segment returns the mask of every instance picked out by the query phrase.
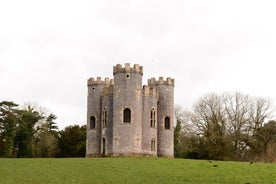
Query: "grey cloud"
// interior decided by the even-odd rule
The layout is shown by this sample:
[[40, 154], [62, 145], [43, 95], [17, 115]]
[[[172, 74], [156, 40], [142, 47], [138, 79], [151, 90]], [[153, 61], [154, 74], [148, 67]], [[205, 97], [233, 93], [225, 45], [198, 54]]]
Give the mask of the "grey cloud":
[[86, 92], [86, 80], [90, 77], [112, 77], [112, 67], [118, 63], [137, 63], [144, 66], [144, 85], [147, 78], [163, 76], [176, 78], [175, 103], [180, 104], [185, 108], [190, 107], [195, 100], [205, 93], [212, 91], [238, 90], [255, 95], [267, 96], [276, 101], [273, 77], [275, 57], [276, 27], [274, 23], [275, 12], [273, 8], [276, 4], [273, 0], [260, 3], [256, 1], [207, 1], [203, 0], [183, 1], [114, 1], [108, 0], [90, 1], [86, 0], [76, 1], [51, 0], [43, 2], [27, 0], [23, 2], [19, 1], [14, 4], [7, 0], [0, 7], [0, 17], [6, 17], [0, 20], [0, 82], [1, 86], [0, 99], [13, 100], [18, 103], [33, 102], [46, 106], [58, 116], [58, 120], [62, 127], [72, 123], [85, 124]]

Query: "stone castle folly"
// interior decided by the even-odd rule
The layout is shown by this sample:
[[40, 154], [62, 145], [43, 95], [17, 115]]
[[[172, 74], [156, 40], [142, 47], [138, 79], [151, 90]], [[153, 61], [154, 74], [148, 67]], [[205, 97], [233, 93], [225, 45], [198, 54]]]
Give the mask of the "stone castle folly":
[[168, 78], [164, 80], [162, 76], [157, 80], [154, 78], [148, 80], [148, 85], [142, 86], [143, 67], [136, 64], [132, 67], [127, 63], [124, 67], [119, 64], [113, 67], [114, 80], [107, 78], [103, 80], [100, 77], [88, 79], [87, 119], [87, 134], [86, 157], [114, 156], [134, 156], [141, 155], [150, 156], [173, 157], [174, 153], [173, 135], [174, 133], [174, 79]]

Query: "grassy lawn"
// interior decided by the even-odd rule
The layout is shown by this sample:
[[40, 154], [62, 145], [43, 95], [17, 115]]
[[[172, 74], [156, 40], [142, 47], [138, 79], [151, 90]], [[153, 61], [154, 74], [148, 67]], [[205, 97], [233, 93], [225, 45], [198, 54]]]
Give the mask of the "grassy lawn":
[[0, 184], [13, 183], [19, 184], [32, 183], [38, 184], [49, 183], [74, 183], [105, 184], [116, 183], [120, 184], [127, 183], [131, 184], [138, 183], [187, 183], [240, 183], [245, 184], [262, 183], [267, 184], [272, 183], [276, 183], [276, 163], [255, 163], [251, 164], [247, 162], [228, 162], [214, 161], [210, 162], [203, 160], [170, 159], [158, 158], [99, 158], [95, 159], [89, 158], [72, 158], [70, 159], [0, 159]]

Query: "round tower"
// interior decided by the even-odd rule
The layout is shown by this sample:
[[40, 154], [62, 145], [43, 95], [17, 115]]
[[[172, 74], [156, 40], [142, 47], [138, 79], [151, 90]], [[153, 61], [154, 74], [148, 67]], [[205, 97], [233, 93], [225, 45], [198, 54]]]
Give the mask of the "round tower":
[[143, 70], [142, 66], [135, 64], [133, 68], [127, 63], [124, 68], [119, 64], [113, 67], [114, 80], [113, 93], [113, 155], [137, 155], [142, 153], [142, 127], [141, 123], [142, 109], [142, 80]]
[[89, 157], [96, 157], [101, 156], [101, 98], [104, 86], [105, 86], [105, 81], [102, 81], [100, 77], [97, 77], [97, 79], [92, 78], [88, 79], [88, 84], [87, 82], [88, 88], [87, 109], [87, 127], [86, 156]]
[[156, 87], [158, 91], [159, 99], [157, 105], [157, 110], [158, 108], [157, 115], [157, 129], [158, 133], [157, 137], [157, 152], [158, 156], [169, 157], [173, 157], [174, 155], [174, 79], [168, 78], [165, 80], [161, 76], [158, 81], [154, 78], [148, 80], [148, 85], [151, 86], [156, 86]]

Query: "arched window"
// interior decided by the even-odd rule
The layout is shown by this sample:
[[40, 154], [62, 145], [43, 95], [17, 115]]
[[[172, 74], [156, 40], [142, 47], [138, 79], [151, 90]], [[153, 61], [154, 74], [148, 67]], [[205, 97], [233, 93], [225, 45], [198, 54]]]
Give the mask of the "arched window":
[[155, 147], [156, 147], [155, 144], [155, 140], [154, 137], [151, 141], [151, 151], [155, 151], [156, 150]]
[[170, 118], [169, 117], [165, 117], [165, 129], [170, 129]]
[[126, 123], [131, 123], [131, 110], [129, 108], [125, 108], [123, 112], [123, 122]]
[[107, 113], [105, 108], [103, 108], [102, 113], [102, 127], [106, 127], [107, 123]]
[[156, 126], [156, 112], [154, 108], [152, 108], [150, 116], [151, 121], [150, 119], [150, 127], [151, 127], [155, 128]]
[[96, 118], [93, 116], [91, 116], [90, 119], [90, 129], [95, 129], [96, 127], [95, 128], [96, 124]]

